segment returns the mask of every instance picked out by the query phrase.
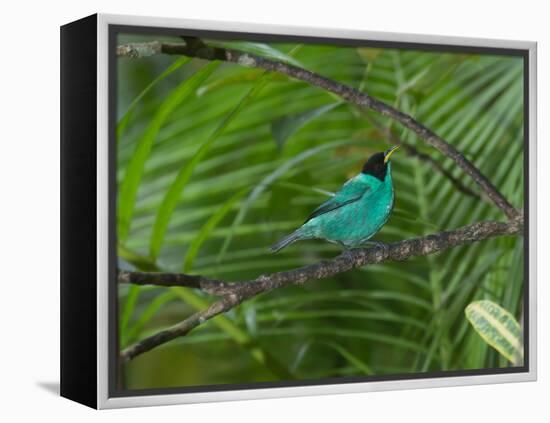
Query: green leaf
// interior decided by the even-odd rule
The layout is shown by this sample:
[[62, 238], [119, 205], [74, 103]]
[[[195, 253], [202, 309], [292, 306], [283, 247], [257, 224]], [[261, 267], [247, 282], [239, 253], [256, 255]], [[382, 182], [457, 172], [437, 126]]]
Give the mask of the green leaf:
[[362, 360], [358, 357], [343, 347], [339, 344], [335, 342], [326, 342], [325, 344], [329, 346], [335, 350], [341, 355], [352, 365], [362, 372], [363, 374], [368, 375], [373, 375], [374, 373], [372, 369]]
[[257, 322], [275, 322], [280, 323], [284, 321], [297, 321], [310, 319], [313, 320], [327, 318], [331, 319], [338, 318], [344, 319], [345, 318], [356, 321], [363, 319], [370, 322], [376, 321], [397, 322], [400, 324], [409, 324], [422, 330], [426, 330], [426, 325], [421, 321], [412, 317], [386, 311], [369, 311], [348, 309], [344, 309], [300, 310], [295, 311], [291, 310], [284, 310], [277, 309], [273, 310], [268, 310], [256, 316], [255, 318]]
[[415, 225], [418, 224], [425, 226], [435, 231], [441, 230], [433, 223], [429, 221], [423, 219], [417, 214], [412, 213], [407, 210], [394, 207], [391, 217], [410, 222], [413, 222]]
[[425, 300], [404, 293], [388, 291], [370, 291], [354, 289], [341, 289], [339, 290], [332, 290], [320, 292], [310, 292], [303, 294], [295, 294], [273, 299], [266, 299], [257, 305], [258, 310], [269, 308], [277, 308], [299, 306], [307, 304], [310, 305], [315, 302], [322, 301], [328, 301], [333, 302], [337, 301], [356, 302], [364, 298], [369, 302], [374, 302], [378, 300], [386, 300], [417, 306], [427, 311], [432, 315], [433, 309], [430, 303]]
[[[255, 84], [265, 71], [261, 69], [243, 69], [238, 73], [230, 75], [224, 78], [220, 78], [210, 81], [209, 83], [202, 86], [197, 90], [197, 95], [200, 97], [225, 87], [242, 84]], [[282, 75], [276, 74], [272, 74], [271, 80], [287, 80]]]
[[465, 313], [467, 318], [477, 332], [484, 340], [488, 344], [494, 348], [515, 365], [521, 365], [524, 352], [521, 327], [514, 317], [506, 310], [497, 304], [489, 300], [481, 300], [470, 303], [466, 308]]
[[160, 106], [150, 123], [143, 136], [138, 143], [133, 155], [127, 165], [125, 175], [119, 187], [118, 198], [118, 236], [120, 241], [124, 242], [128, 235], [135, 205], [136, 196], [144, 170], [145, 164], [150, 155], [151, 149], [159, 131], [167, 118], [189, 95], [193, 94], [199, 85], [219, 66], [219, 62], [211, 62], [198, 71], [191, 77], [182, 82], [178, 87], [176, 87]]
[[145, 88], [130, 104], [126, 112], [122, 116], [119, 120], [117, 127], [117, 140], [121, 140], [120, 139], [132, 115], [135, 108], [142, 98], [156, 85], [161, 81], [171, 74], [176, 70], [185, 64], [191, 59], [188, 57], [183, 56], [175, 61], [164, 71], [156, 78], [152, 82], [148, 84]]
[[133, 326], [126, 331], [122, 330], [120, 332], [124, 335], [121, 343], [123, 347], [127, 346], [130, 342], [134, 342], [138, 337], [145, 326], [165, 304], [177, 298], [175, 292], [167, 291], [156, 296], [147, 306], [137, 319]]
[[183, 265], [183, 272], [189, 272], [192, 268], [194, 260], [198, 253], [201, 246], [208, 237], [212, 231], [229, 211], [231, 210], [234, 205], [248, 190], [248, 188], [246, 188], [238, 192], [226, 201], [210, 218], [205, 224], [194, 238], [187, 250]]
[[[267, 351], [263, 350], [261, 346], [244, 330], [238, 326], [228, 317], [224, 314], [220, 314], [211, 319], [211, 322], [224, 332], [237, 343], [248, 349], [253, 357], [260, 363], [264, 365], [277, 377], [291, 380], [295, 378], [282, 363], [281, 363]], [[181, 299], [189, 305], [197, 310], [204, 310], [210, 306], [209, 302], [192, 291], [188, 289], [180, 287], [173, 287], [169, 289]]]
[[127, 298], [123, 307], [122, 312], [120, 318], [120, 332], [124, 333], [126, 329], [131, 317], [140, 294], [140, 286], [136, 285], [131, 285], [129, 291]]
[[208, 45], [237, 50], [242, 52], [249, 53], [267, 58], [281, 61], [301, 67], [304, 67], [299, 61], [277, 49], [267, 44], [243, 41], [232, 41], [228, 42], [208, 41]]
[[285, 116], [272, 122], [271, 127], [271, 131], [279, 149], [282, 149], [286, 141], [290, 137], [301, 128], [311, 121], [329, 111], [342, 104], [342, 101], [321, 106], [301, 113]]
[[[258, 332], [259, 339], [272, 336], [283, 337], [287, 343], [291, 338], [302, 339], [307, 336], [329, 339], [347, 338], [350, 339], [371, 341], [372, 345], [384, 344], [400, 350], [407, 350], [408, 355], [410, 351], [424, 353], [425, 349], [415, 340], [409, 340], [405, 339], [401, 336], [388, 335], [374, 331], [347, 329], [340, 327], [334, 327], [323, 326], [319, 327], [311, 327], [303, 328], [299, 327], [277, 328], [278, 327], [261, 329]], [[188, 336], [179, 338], [173, 341], [174, 344], [181, 343], [188, 343], [199, 342], [212, 339], [212, 335], [193, 332]], [[224, 339], [230, 337], [227, 333], [223, 335], [219, 334], [214, 336], [223, 336]], [[219, 319], [220, 315], [211, 320]]]
[[365, 47], [359, 47], [358, 49], [357, 47], [357, 52], [361, 58], [362, 59], [366, 62], [368, 63], [373, 61], [384, 52], [384, 49], [379, 48]]
[[306, 193], [313, 193], [322, 195], [324, 197], [334, 197], [335, 193], [330, 191], [324, 190], [320, 188], [308, 186], [306, 185], [289, 182], [278, 182], [271, 185], [274, 187], [281, 187], [291, 189], [299, 192]]
[[117, 255], [121, 258], [130, 263], [137, 268], [143, 271], [157, 271], [159, 270], [155, 262], [148, 257], [143, 256], [135, 253], [122, 244], [119, 243], [117, 247]]
[[205, 142], [201, 145], [187, 165], [180, 170], [175, 179], [166, 193], [158, 210], [152, 232], [150, 246], [150, 255], [153, 259], [157, 258], [160, 252], [172, 214], [181, 198], [182, 194], [190, 179], [193, 172], [214, 143], [224, 131], [230, 123], [238, 114], [261, 90], [266, 85], [269, 80], [270, 74], [264, 73], [257, 83], [253, 86], [230, 113], [226, 116], [215, 130]]

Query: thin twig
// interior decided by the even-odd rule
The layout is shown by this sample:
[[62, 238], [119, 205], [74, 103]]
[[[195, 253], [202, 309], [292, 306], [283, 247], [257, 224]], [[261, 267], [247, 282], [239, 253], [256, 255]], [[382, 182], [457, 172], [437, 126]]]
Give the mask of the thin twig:
[[277, 60], [268, 59], [254, 54], [226, 48], [212, 47], [207, 45], [199, 39], [191, 37], [183, 37], [186, 44], [153, 42], [121, 45], [117, 47], [117, 56], [134, 58], [145, 57], [157, 54], [167, 54], [184, 55], [209, 60], [220, 60], [239, 64], [243, 66], [259, 68], [283, 74], [321, 88], [337, 95], [343, 99], [361, 108], [373, 110], [398, 122], [405, 127], [413, 131], [418, 137], [450, 158], [472, 178], [481, 188], [495, 205], [502, 210], [509, 219], [513, 219], [522, 213], [513, 207], [480, 170], [450, 144], [442, 138], [410, 116], [375, 98], [352, 87], [340, 83], [300, 67]]
[[388, 138], [390, 144], [394, 145], [397, 144], [401, 145], [408, 155], [412, 157], [415, 157], [431, 166], [433, 170], [437, 171], [448, 179], [458, 191], [464, 194], [480, 200], [487, 200], [489, 197], [482, 196], [465, 185], [460, 179], [453, 176], [451, 172], [444, 168], [442, 164], [429, 155], [418, 150], [416, 147], [409, 143], [404, 141], [396, 135], [393, 132], [390, 128], [385, 127], [367, 116], [368, 121]]
[[189, 286], [198, 287], [205, 282], [223, 285], [223, 297], [210, 305], [207, 309], [197, 312], [181, 322], [152, 336], [144, 339], [127, 348], [121, 352], [121, 360], [126, 361], [176, 338], [185, 335], [195, 327], [214, 317], [231, 309], [248, 299], [257, 295], [292, 284], [301, 285], [311, 280], [327, 278], [356, 268], [388, 261], [402, 261], [415, 256], [423, 256], [440, 252], [450, 248], [501, 236], [522, 234], [523, 228], [523, 220], [521, 216], [507, 223], [490, 221], [479, 222], [450, 231], [441, 232], [417, 238], [409, 239], [368, 249], [358, 249], [348, 250], [331, 260], [323, 261], [296, 269], [261, 276], [253, 280], [232, 283], [202, 278], [200, 282], [196, 282], [196, 276], [168, 273], [143, 273], [138, 276], [133, 272], [119, 272], [119, 282], [132, 283], [135, 279], [140, 284], [150, 284], [166, 286]]

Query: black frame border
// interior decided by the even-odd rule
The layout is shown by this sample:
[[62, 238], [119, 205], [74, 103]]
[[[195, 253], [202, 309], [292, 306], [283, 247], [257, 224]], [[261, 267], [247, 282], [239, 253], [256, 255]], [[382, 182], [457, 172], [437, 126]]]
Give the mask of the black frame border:
[[61, 200], [60, 205], [60, 395], [93, 408], [97, 406], [97, 224], [97, 15], [92, 15], [61, 27], [60, 32], [60, 177]]

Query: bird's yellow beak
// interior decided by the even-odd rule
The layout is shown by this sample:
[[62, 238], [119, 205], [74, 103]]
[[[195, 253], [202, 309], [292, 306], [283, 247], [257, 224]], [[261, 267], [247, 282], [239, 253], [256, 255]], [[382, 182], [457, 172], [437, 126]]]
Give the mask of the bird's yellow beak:
[[390, 148], [390, 149], [385, 152], [384, 159], [384, 163], [387, 163], [389, 160], [391, 156], [391, 155], [401, 146], [397, 145]]

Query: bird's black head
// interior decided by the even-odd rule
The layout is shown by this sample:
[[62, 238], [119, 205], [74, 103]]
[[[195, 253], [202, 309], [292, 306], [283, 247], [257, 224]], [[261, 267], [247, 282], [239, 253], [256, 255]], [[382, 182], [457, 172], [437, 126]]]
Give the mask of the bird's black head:
[[362, 173], [374, 176], [383, 182], [385, 178], [387, 173], [389, 159], [393, 152], [397, 150], [400, 146], [395, 146], [383, 152], [376, 153], [369, 158], [367, 162], [363, 165]]

